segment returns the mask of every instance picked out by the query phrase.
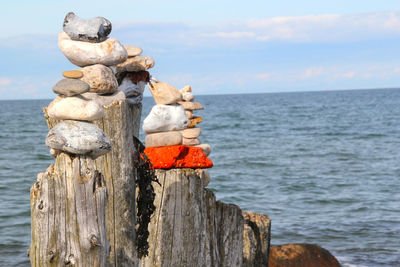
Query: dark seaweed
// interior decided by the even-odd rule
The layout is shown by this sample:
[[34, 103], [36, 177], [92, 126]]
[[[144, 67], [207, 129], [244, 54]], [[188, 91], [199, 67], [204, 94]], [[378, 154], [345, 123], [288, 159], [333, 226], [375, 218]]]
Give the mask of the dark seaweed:
[[152, 215], [156, 208], [154, 204], [155, 195], [152, 182], [156, 182], [161, 186], [157, 178], [152, 164], [145, 154], [144, 152], [145, 146], [135, 137], [133, 137], [134, 141], [134, 149], [133, 156], [134, 166], [137, 170], [137, 177], [136, 184], [138, 188], [138, 194], [136, 199], [137, 203], [137, 211], [136, 234], [137, 234], [136, 243], [139, 258], [146, 257], [148, 254], [149, 245], [148, 240], [149, 233], [148, 228]]

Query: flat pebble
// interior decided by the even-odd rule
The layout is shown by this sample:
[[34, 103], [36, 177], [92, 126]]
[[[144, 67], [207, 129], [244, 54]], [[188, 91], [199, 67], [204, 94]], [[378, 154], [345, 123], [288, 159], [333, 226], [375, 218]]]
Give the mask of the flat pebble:
[[56, 83], [56, 84], [52, 89], [54, 93], [61, 95], [68, 96], [72, 96], [82, 94], [89, 91], [90, 89], [90, 85], [85, 82], [81, 81], [77, 79], [63, 79]]
[[129, 57], [133, 57], [141, 55], [143, 51], [142, 48], [129, 45], [125, 45], [125, 49], [127, 50], [128, 56]]
[[82, 77], [83, 77], [83, 73], [81, 71], [77, 70], [74, 70], [70, 71], [65, 71], [61, 74], [66, 78], [78, 79]]
[[166, 146], [181, 145], [182, 143], [182, 136], [179, 132], [175, 131], [171, 131], [169, 132], [165, 132], [149, 134], [145, 137], [145, 146], [148, 147], [161, 147]]

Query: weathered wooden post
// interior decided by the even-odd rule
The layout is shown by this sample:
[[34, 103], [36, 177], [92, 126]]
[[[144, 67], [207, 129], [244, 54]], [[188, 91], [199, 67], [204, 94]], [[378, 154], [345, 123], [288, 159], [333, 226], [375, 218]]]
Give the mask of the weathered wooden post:
[[190, 86], [184, 87], [180, 92], [171, 85], [155, 81], [149, 88], [157, 104], [143, 122], [143, 129], [147, 134], [145, 152], [156, 170], [156, 175], [162, 186], [154, 185], [156, 196], [155, 202], [156, 210], [149, 228], [150, 233], [149, 240], [150, 247], [148, 257], [141, 259], [140, 265], [148, 267], [161, 266], [267, 266], [270, 234], [270, 219], [266, 216], [243, 212], [238, 206], [217, 201], [213, 192], [205, 188], [209, 182], [210, 177], [206, 168], [212, 167], [212, 161], [206, 157], [212, 151], [209, 145], [200, 143], [198, 138], [202, 131], [196, 125], [202, 121], [201, 117], [194, 116], [193, 111], [203, 109], [201, 104], [193, 101], [194, 97]]
[[[135, 190], [136, 170], [133, 163], [133, 136], [138, 136], [140, 123], [142, 94], [149, 77], [147, 70], [155, 64], [150, 57], [139, 56], [141, 49], [132, 47], [124, 48], [117, 40], [107, 37], [111, 30], [111, 23], [102, 17], [87, 21], [76, 17], [73, 13], [68, 13], [64, 22], [64, 31], [59, 36], [59, 47], [71, 62], [84, 68], [74, 71], [63, 72], [66, 79], [60, 81], [52, 90], [59, 95], [44, 111], [50, 131], [46, 141], [56, 161], [45, 172], [39, 174], [36, 182], [31, 189], [32, 240], [29, 253], [32, 266], [138, 266], [135, 230], [136, 222], [136, 205]], [[89, 31], [97, 27], [98, 31], [94, 33]], [[88, 31], [81, 34], [82, 27]]]

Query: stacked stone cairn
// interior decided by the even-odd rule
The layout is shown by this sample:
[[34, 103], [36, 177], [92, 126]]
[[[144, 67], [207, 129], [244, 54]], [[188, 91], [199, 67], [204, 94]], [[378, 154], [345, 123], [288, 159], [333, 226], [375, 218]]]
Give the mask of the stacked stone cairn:
[[[143, 122], [143, 130], [147, 135], [145, 139], [145, 152], [156, 169], [187, 168], [203, 169], [212, 167], [212, 162], [207, 156], [211, 153], [211, 147], [207, 144], [201, 144], [198, 138], [201, 134], [201, 129], [197, 125], [202, 121], [202, 117], [195, 117], [192, 111], [205, 109], [200, 103], [194, 102], [194, 98], [191, 86], [186, 86], [179, 91], [172, 85], [152, 79], [149, 84], [149, 88], [156, 103], [153, 107], [150, 113]], [[209, 182], [209, 176], [205, 169], [204, 171]]]
[[61, 152], [78, 155], [88, 156], [95, 159], [111, 150], [110, 142], [99, 127], [95, 125], [93, 121], [102, 119], [104, 115], [103, 104], [100, 98], [108, 99], [108, 103], [113, 99], [126, 99], [128, 103], [135, 104], [141, 102], [144, 89], [151, 76], [146, 70], [154, 66], [154, 60], [150, 57], [141, 55], [143, 49], [132, 46], [123, 46], [117, 39], [108, 37], [112, 28], [111, 22], [101, 16], [90, 19], [82, 19], [71, 12], [66, 15], [63, 25], [63, 30], [58, 37], [58, 46], [69, 61], [82, 68], [63, 72], [64, 79], [60, 80], [52, 89], [58, 96], [47, 106], [47, 115], [52, 119], [59, 121], [50, 131], [46, 139], [46, 145], [50, 147], [50, 153], [55, 157]]

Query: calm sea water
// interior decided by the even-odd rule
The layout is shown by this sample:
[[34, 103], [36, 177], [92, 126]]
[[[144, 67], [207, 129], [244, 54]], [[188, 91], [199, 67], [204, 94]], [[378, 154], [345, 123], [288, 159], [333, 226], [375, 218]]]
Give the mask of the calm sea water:
[[[213, 151], [210, 156], [214, 163], [209, 187], [216, 193], [218, 199], [239, 205], [244, 209], [269, 215], [272, 220], [272, 244], [293, 243], [311, 243], [320, 245], [333, 253], [344, 266], [400, 266], [400, 90], [383, 90], [373, 90], [210, 96], [200, 96], [196, 99], [207, 108], [197, 113], [203, 117], [201, 142], [212, 144]], [[35, 101], [0, 101], [0, 266], [27, 266], [29, 262], [26, 254], [30, 241], [30, 216], [29, 189], [35, 181], [37, 173], [45, 170], [53, 161], [44, 142], [48, 130], [40, 108], [48, 104], [49, 100]], [[144, 114], [148, 114], [153, 102], [151, 98], [144, 98]]]

